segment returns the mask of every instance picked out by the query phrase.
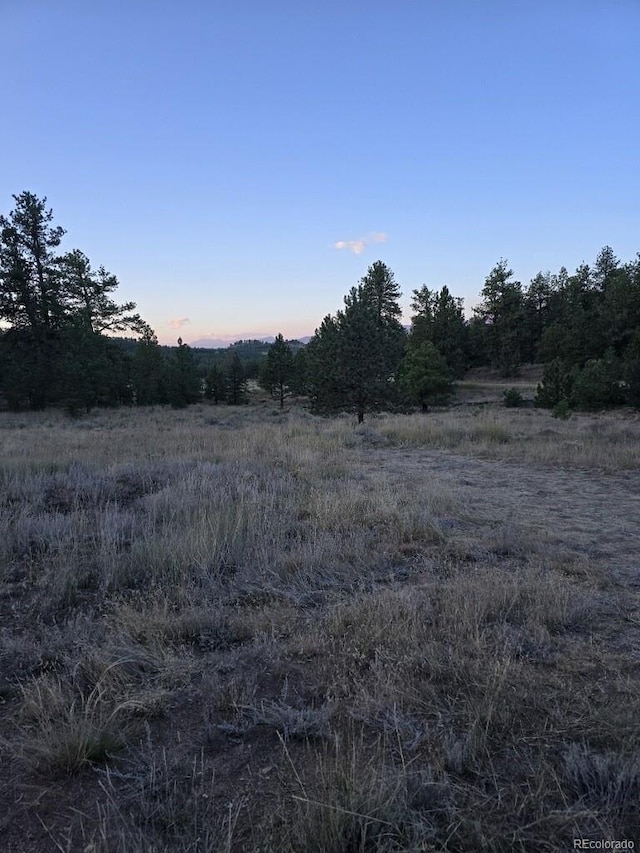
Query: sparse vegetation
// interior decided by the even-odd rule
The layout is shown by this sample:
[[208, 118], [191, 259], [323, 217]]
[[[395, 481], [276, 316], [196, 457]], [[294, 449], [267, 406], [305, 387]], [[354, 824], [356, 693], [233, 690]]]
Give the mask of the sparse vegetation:
[[15, 850], [174, 851], [486, 851], [571, 849], [574, 838], [638, 838], [640, 684], [637, 659], [638, 598], [632, 575], [637, 546], [631, 524], [635, 503], [627, 473], [639, 469], [640, 425], [635, 414], [578, 414], [565, 423], [544, 410], [497, 405], [410, 415], [376, 415], [359, 427], [355, 415], [323, 420], [297, 408], [271, 418], [269, 405], [213, 408], [118, 410], [72, 419], [57, 411], [1, 415], [0, 602], [3, 648], [0, 658], [1, 826]]

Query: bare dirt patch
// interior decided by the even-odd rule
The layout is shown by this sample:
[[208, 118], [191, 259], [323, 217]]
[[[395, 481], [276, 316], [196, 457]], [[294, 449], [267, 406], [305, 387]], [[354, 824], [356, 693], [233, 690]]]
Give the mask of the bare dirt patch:
[[635, 473], [611, 474], [589, 471], [552, 469], [477, 459], [442, 450], [410, 449], [370, 449], [362, 458], [362, 466], [373, 466], [404, 482], [423, 479], [434, 480], [454, 492], [458, 502], [487, 533], [506, 522], [516, 525], [540, 538], [540, 542], [574, 552], [598, 563], [600, 570], [613, 579], [640, 587], [640, 481]]

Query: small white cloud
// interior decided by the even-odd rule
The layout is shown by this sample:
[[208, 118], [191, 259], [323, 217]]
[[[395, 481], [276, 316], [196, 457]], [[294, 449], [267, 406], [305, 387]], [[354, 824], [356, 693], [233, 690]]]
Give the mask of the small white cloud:
[[338, 241], [332, 245], [337, 249], [346, 249], [352, 252], [357, 255], [361, 254], [365, 247], [367, 243], [363, 240], [351, 240], [349, 241]]
[[189, 323], [190, 319], [186, 317], [181, 318], [171, 319], [168, 324], [171, 329], [179, 330], [185, 325]]
[[333, 244], [333, 247], [339, 250], [345, 249], [359, 256], [366, 247], [372, 243], [381, 243], [386, 242], [388, 238], [386, 233], [382, 232], [375, 232], [371, 234], [355, 240], [340, 240]]

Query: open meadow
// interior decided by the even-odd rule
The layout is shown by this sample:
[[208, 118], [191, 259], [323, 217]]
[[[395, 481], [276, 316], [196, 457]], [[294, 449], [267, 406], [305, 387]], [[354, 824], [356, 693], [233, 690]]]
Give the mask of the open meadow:
[[640, 841], [640, 415], [625, 411], [559, 420], [542, 410], [468, 405], [425, 414], [369, 416], [360, 428], [349, 415], [324, 420], [294, 406], [282, 413], [265, 401], [254, 406], [101, 410], [75, 420], [57, 411], [0, 415], [0, 847], [7, 853], [58, 851], [101, 853], [240, 851], [332, 853], [399, 851], [569, 851], [575, 838]]

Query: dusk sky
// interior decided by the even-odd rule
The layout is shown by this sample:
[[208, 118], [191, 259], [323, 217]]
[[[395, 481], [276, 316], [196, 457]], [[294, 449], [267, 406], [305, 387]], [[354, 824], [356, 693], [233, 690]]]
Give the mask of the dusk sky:
[[445, 284], [471, 308], [491, 268], [504, 256], [524, 285], [539, 271], [591, 262], [605, 243], [623, 260], [632, 260], [640, 249], [640, 0], [225, 0], [0, 0], [0, 65], [3, 81], [0, 120], [0, 213], [13, 208], [12, 194], [28, 190], [47, 197], [57, 223], [68, 229], [63, 248], [78, 248], [119, 277], [118, 301], [134, 300], [163, 343], [204, 339], [309, 335], [378, 258], [389, 265], [402, 289], [408, 321], [411, 291], [423, 284], [438, 289]]

